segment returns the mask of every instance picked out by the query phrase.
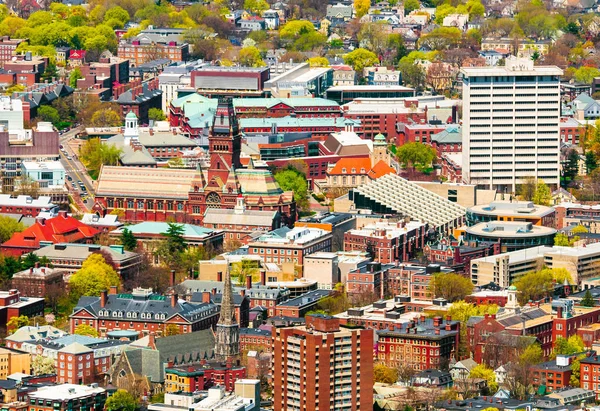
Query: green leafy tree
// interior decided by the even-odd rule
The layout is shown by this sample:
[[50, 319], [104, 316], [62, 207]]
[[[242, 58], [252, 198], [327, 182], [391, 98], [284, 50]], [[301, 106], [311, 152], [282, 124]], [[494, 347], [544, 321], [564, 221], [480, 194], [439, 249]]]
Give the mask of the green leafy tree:
[[420, 5], [421, 6], [418, 0], [406, 0], [404, 3], [404, 8], [405, 14], [410, 14], [413, 10], [417, 10], [420, 9]]
[[93, 113], [89, 121], [89, 125], [95, 127], [116, 127], [121, 126], [123, 122], [121, 113], [113, 108], [105, 108], [97, 111]]
[[119, 163], [122, 150], [115, 145], [104, 143], [98, 138], [93, 138], [87, 140], [80, 148], [80, 153], [79, 157], [93, 179], [97, 179], [102, 165], [118, 165]]
[[43, 105], [38, 108], [37, 114], [38, 118], [42, 121], [49, 122], [56, 126], [61, 120], [58, 111], [54, 107], [47, 105]]
[[73, 88], [77, 88], [77, 81], [78, 79], [82, 79], [83, 77], [82, 73], [79, 67], [75, 67], [71, 72], [69, 76], [69, 85]]
[[20, 84], [15, 84], [8, 87], [5, 92], [5, 95], [11, 96], [14, 94], [12, 93], [17, 93], [25, 91], [26, 87]]
[[581, 337], [577, 335], [574, 335], [566, 339], [562, 337], [557, 337], [551, 357], [554, 358], [558, 355], [570, 355], [585, 352], [585, 346]]
[[362, 48], [358, 48], [344, 56], [344, 63], [351, 66], [360, 76], [363, 72], [364, 68], [374, 66], [379, 64], [379, 60], [376, 54], [366, 49]]
[[583, 354], [574, 359], [571, 365], [571, 371], [572, 371], [569, 384], [574, 387], [579, 387], [580, 385], [580, 375], [581, 359], [584, 359], [587, 355]]
[[541, 347], [539, 343], [534, 343], [534, 344], [527, 346], [525, 350], [520, 354], [519, 359], [519, 363], [524, 364], [530, 365], [534, 365], [538, 364], [542, 362], [544, 358], [543, 352]]
[[159, 121], [163, 121], [167, 119], [164, 113], [161, 109], [157, 108], [150, 108], [148, 111], [148, 116], [149, 120]]
[[104, 15], [104, 21], [107, 22], [115, 21], [119, 24], [114, 25], [109, 23], [109, 25], [114, 28], [123, 28], [126, 23], [130, 21], [130, 16], [128, 12], [119, 6], [113, 6], [108, 9]]
[[310, 21], [304, 20], [290, 20], [284, 25], [280, 28], [279, 33], [281, 39], [288, 40], [294, 40], [303, 34], [312, 32], [316, 31], [315, 27]]
[[55, 362], [52, 358], [41, 355], [36, 355], [32, 360], [31, 364], [33, 372], [33, 375], [42, 375], [55, 374], [56, 372]]
[[600, 71], [598, 68], [594, 67], [582, 66], [575, 71], [574, 75], [574, 79], [579, 82], [590, 84], [592, 83], [594, 78], [600, 77]]
[[31, 268], [35, 266], [35, 264], [39, 262], [39, 258], [35, 253], [31, 252], [22, 257], [21, 264], [21, 265], [23, 269], [27, 269]]
[[552, 195], [550, 189], [547, 184], [545, 184], [543, 180], [539, 179], [537, 182], [536, 188], [533, 197], [532, 201], [536, 204], [540, 205], [549, 206], [552, 199]]
[[571, 233], [574, 234], [584, 234], [589, 232], [587, 228], [580, 224], [571, 229]]
[[29, 319], [26, 315], [22, 315], [20, 316], [15, 316], [9, 319], [10, 320], [6, 323], [6, 327], [9, 334], [11, 334], [22, 327], [28, 326], [29, 324]]
[[242, 66], [251, 67], [262, 67], [267, 65], [262, 58], [259, 50], [255, 47], [245, 47], [240, 50], [238, 61]]
[[551, 296], [553, 293], [554, 282], [561, 283], [566, 279], [572, 282], [570, 273], [564, 268], [545, 268], [538, 271], [528, 273], [522, 276], [512, 283], [519, 292], [517, 296], [518, 300], [521, 305], [524, 305], [530, 301], [537, 301]]
[[579, 236], [575, 236], [571, 238], [565, 234], [563, 233], [559, 233], [555, 235], [554, 240], [554, 245], [557, 246], [569, 247], [573, 247], [576, 242], [579, 241], [580, 237]]
[[575, 149], [571, 149], [567, 154], [567, 158], [565, 163], [563, 167], [563, 174], [564, 178], [570, 181], [574, 180], [578, 174], [579, 168], [579, 155]]
[[264, 0], [244, 0], [244, 9], [249, 10], [253, 13], [258, 14], [262, 14], [262, 12], [269, 9], [269, 4]]
[[50, 83], [53, 79], [55, 80], [58, 76], [58, 71], [56, 65], [50, 62], [47, 66], [44, 72], [42, 73], [41, 78], [42, 80], [46, 80]]
[[101, 254], [93, 253], [83, 262], [82, 267], [71, 276], [69, 282], [73, 296], [76, 300], [80, 296], [99, 296], [102, 291], [108, 289], [112, 286], [119, 286], [121, 282], [119, 276], [112, 266], [108, 264]]
[[310, 207], [308, 193], [308, 184], [305, 175], [296, 169], [288, 167], [288, 168], [277, 171], [274, 175], [275, 180], [284, 191], [293, 191], [294, 195], [294, 199], [298, 208], [303, 211], [307, 211]]
[[581, 306], [588, 307], [594, 307], [595, 305], [595, 301], [589, 289], [588, 289], [584, 295], [580, 303]]
[[12, 218], [4, 215], [0, 215], [0, 243], [4, 243], [12, 237], [14, 233], [18, 232], [22, 232], [25, 228], [24, 224]]
[[135, 398], [126, 390], [118, 389], [112, 396], [108, 398], [106, 402], [105, 407], [107, 411], [135, 411], [137, 407], [137, 402]]
[[587, 151], [585, 155], [585, 164], [587, 173], [590, 174], [598, 167], [598, 164], [596, 156], [594, 152], [592, 151]]
[[307, 60], [307, 64], [308, 62], [310, 67], [329, 67], [329, 61], [324, 57], [312, 57]]
[[496, 381], [496, 376], [494, 370], [490, 368], [483, 364], [479, 364], [470, 370], [469, 378], [481, 378], [487, 380], [488, 391], [491, 393], [496, 393], [498, 389], [498, 384]]
[[93, 327], [87, 324], [79, 324], [75, 329], [74, 334], [93, 337], [98, 337], [98, 331]]
[[465, 296], [471, 294], [473, 287], [473, 283], [467, 278], [459, 274], [453, 273], [441, 273], [435, 275], [431, 280], [430, 285], [430, 289], [435, 297], [445, 298], [449, 302], [453, 302], [464, 299]]
[[169, 251], [174, 254], [178, 254], [184, 252], [187, 247], [187, 243], [184, 237], [184, 226], [180, 224], [172, 223], [168, 223], [168, 227], [166, 232], [162, 233], [166, 238], [167, 243]]
[[368, 13], [368, 11], [371, 6], [371, 1], [369, 0], [354, 0], [353, 4], [355, 13], [357, 18], [359, 18], [359, 19]]
[[422, 171], [429, 167], [431, 167], [437, 155], [435, 149], [428, 145], [418, 142], [411, 142], [398, 147], [396, 151], [396, 156], [403, 168], [409, 168], [413, 173], [417, 170]]
[[257, 260], [245, 259], [243, 258], [242, 260], [231, 265], [231, 274], [232, 278], [237, 278], [239, 284], [245, 284], [246, 276], [250, 275], [254, 278], [259, 272], [259, 265]]
[[127, 228], [123, 228], [123, 230], [120, 236], [120, 241], [126, 251], [134, 251], [137, 247], [137, 240], [133, 233]]

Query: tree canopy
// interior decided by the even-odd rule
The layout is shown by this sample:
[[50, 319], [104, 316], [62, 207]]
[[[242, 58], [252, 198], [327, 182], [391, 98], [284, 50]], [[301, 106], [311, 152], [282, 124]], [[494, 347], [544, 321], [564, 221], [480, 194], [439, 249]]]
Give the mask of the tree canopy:
[[87, 140], [80, 148], [80, 158], [82, 162], [86, 167], [90, 175], [93, 179], [97, 179], [99, 175], [102, 165], [118, 165], [119, 163], [122, 150], [115, 145], [102, 142], [100, 138], [92, 138]]
[[414, 171], [416, 170], [423, 171], [427, 168], [432, 166], [432, 164], [437, 157], [436, 151], [430, 146], [426, 144], [418, 142], [411, 142], [398, 147], [396, 151], [396, 156], [403, 168], [408, 168]]
[[569, 272], [564, 268], [544, 268], [538, 271], [528, 273], [518, 278], [513, 284], [519, 292], [517, 298], [520, 304], [524, 305], [530, 301], [538, 301], [552, 295], [555, 282], [560, 284], [567, 280], [571, 283], [573, 281]]
[[292, 190], [293, 192], [297, 207], [301, 210], [309, 210], [308, 185], [305, 175], [297, 169], [293, 167], [287, 167], [287, 168], [278, 170], [275, 172], [274, 177], [277, 182], [284, 191]]
[[71, 276], [69, 281], [72, 292], [77, 296], [99, 296], [103, 290], [107, 290], [112, 286], [119, 286], [121, 282], [118, 274], [106, 261], [102, 255], [98, 253], [92, 254], [83, 262], [82, 267]]
[[449, 302], [453, 302], [464, 299], [465, 296], [471, 294], [473, 287], [471, 280], [457, 273], [441, 273], [433, 276], [431, 280], [430, 287], [435, 297], [445, 298]]
[[127, 390], [119, 389], [111, 396], [107, 400], [105, 406], [108, 411], [134, 411], [137, 407], [137, 401]]
[[374, 66], [379, 64], [379, 59], [375, 53], [366, 49], [362, 48], [358, 48], [344, 56], [344, 63], [351, 66], [357, 73], [357, 74], [361, 75], [364, 69], [364, 68]]
[[87, 324], [80, 324], [75, 328], [74, 333], [74, 334], [93, 337], [98, 337], [99, 334], [95, 328]]
[[18, 232], [22, 232], [25, 228], [24, 224], [20, 222], [15, 219], [8, 216], [0, 215], [0, 243], [4, 243], [12, 237], [14, 233]]

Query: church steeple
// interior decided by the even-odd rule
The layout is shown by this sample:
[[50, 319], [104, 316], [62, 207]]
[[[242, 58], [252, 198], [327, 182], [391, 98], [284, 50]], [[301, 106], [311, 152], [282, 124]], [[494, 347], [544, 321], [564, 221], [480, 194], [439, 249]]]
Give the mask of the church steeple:
[[208, 138], [209, 142], [210, 166], [208, 173], [208, 180], [209, 185], [213, 179], [220, 179], [221, 185], [226, 183], [230, 170], [236, 169], [241, 167], [240, 157], [241, 149], [241, 138], [239, 130], [238, 121], [234, 111], [233, 100], [230, 98], [220, 98]]
[[235, 313], [232, 292], [231, 278], [229, 269], [227, 269], [224, 282], [222, 299], [221, 304], [220, 318], [216, 327], [215, 344], [215, 353], [219, 361], [229, 361], [235, 359], [239, 354], [239, 326], [235, 319]]

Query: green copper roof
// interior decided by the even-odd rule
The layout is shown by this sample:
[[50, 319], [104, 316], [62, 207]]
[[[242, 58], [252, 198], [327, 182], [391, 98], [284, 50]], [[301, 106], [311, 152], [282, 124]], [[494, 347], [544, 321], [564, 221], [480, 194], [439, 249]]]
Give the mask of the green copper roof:
[[126, 119], [137, 119], [137, 117], [135, 113], [131, 111], [126, 115]]

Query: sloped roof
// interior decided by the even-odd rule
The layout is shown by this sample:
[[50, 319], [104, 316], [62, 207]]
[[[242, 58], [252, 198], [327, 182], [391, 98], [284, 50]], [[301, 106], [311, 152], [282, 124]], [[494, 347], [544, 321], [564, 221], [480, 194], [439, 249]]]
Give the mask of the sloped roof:
[[79, 242], [83, 240], [92, 238], [100, 231], [85, 224], [74, 218], [67, 215], [59, 215], [59, 216], [46, 220], [42, 223], [38, 221], [33, 225], [21, 232], [14, 234], [9, 240], [2, 244], [2, 247], [19, 248], [30, 248], [35, 249], [40, 248], [40, 241], [49, 241], [53, 243], [67, 242]]
[[439, 144], [462, 144], [462, 127], [455, 125], [451, 125], [444, 130], [438, 133], [431, 135], [431, 140], [435, 141]]
[[[169, 227], [168, 223], [164, 222], [157, 222], [147, 221], [136, 224], [127, 226], [129, 227], [126, 228], [134, 234], [159, 234], [166, 233]], [[212, 229], [190, 224], [180, 224], [183, 230], [183, 238], [192, 238], [205, 237], [215, 232]], [[115, 231], [115, 233], [120, 233], [121, 229]]]
[[396, 170], [383, 161], [381, 160], [375, 164], [368, 174], [370, 179], [377, 179], [385, 175], [390, 174], [396, 174]]

